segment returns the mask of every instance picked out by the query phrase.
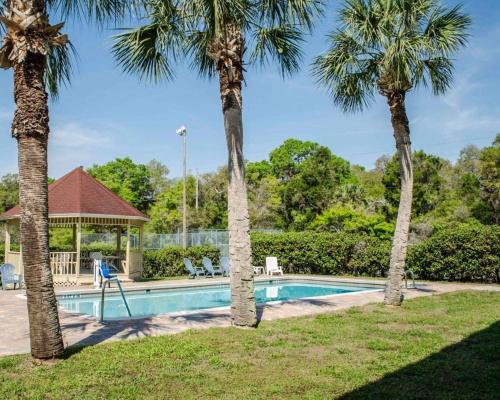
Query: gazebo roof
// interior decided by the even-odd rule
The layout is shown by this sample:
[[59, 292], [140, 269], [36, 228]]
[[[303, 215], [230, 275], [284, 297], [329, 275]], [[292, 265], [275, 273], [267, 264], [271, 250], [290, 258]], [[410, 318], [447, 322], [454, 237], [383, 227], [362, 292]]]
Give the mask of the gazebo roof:
[[[118, 196], [84, 171], [83, 167], [79, 167], [49, 185], [48, 191], [49, 201], [49, 217], [67, 217], [120, 218], [148, 221], [148, 217]], [[0, 220], [16, 219], [20, 217], [20, 205], [17, 206], [0, 215]]]

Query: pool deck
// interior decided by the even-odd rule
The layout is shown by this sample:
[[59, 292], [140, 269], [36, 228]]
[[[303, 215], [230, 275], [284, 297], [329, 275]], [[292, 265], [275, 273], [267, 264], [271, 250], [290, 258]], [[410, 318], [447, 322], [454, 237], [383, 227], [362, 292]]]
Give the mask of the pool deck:
[[[162, 315], [146, 318], [105, 322], [101, 323], [95, 319], [80, 315], [70, 313], [60, 310], [60, 319], [66, 346], [96, 344], [104, 342], [178, 333], [190, 329], [205, 329], [215, 327], [230, 327], [229, 309], [225, 309], [207, 310], [190, 313], [170, 315]], [[269, 320], [324, 313], [383, 301], [383, 292], [377, 292], [340, 294], [334, 296], [258, 305], [258, 320]], [[0, 356], [29, 353], [30, 349], [27, 311], [24, 290], [0, 291]], [[433, 282], [417, 283], [417, 289], [405, 290], [405, 298], [412, 298], [433, 295], [462, 290], [487, 290], [500, 291], [500, 285], [491, 285]], [[228, 278], [215, 278], [217, 279], [176, 280], [130, 283], [124, 285], [129, 289], [136, 288], [173, 287], [206, 283], [228, 283]], [[380, 284], [382, 289], [386, 280], [342, 278], [318, 276], [286, 275], [286, 279], [302, 279], [361, 284]], [[94, 291], [84, 287], [55, 289], [57, 294], [75, 291]], [[264, 277], [257, 277], [255, 281], [270, 280]]]

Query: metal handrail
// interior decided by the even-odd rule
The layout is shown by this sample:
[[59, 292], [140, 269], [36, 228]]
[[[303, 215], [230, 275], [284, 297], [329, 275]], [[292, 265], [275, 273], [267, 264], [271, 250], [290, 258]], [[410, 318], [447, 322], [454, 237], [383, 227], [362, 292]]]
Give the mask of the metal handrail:
[[[101, 306], [100, 321], [103, 322], [104, 318], [104, 307], [105, 293], [106, 283], [108, 282], [105, 281], [102, 286], [101, 299]], [[131, 312], [130, 310], [123, 291], [120, 281], [117, 279], [116, 281], [118, 285], [119, 289], [129, 317], [132, 317]]]
[[404, 275], [405, 283], [405, 288], [408, 289], [408, 278], [407, 280], [408, 274], [410, 274], [412, 280], [413, 286], [413, 287], [411, 288], [416, 289], [415, 278], [413, 271], [409, 270], [407, 272], [406, 270]]

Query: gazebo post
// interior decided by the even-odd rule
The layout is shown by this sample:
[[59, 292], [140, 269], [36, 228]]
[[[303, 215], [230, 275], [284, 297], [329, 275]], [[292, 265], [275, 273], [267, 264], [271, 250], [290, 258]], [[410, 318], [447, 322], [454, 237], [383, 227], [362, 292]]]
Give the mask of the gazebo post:
[[75, 252], [76, 252], [77, 244], [77, 224], [75, 223], [76, 224], [72, 224], [72, 251]]
[[127, 223], [127, 233], [126, 252], [126, 271], [124, 271], [126, 274], [128, 278], [129, 275], [130, 268], [131, 254], [131, 225], [129, 220]]
[[116, 256], [119, 257], [120, 257], [121, 245], [121, 227], [119, 226], [117, 226], [116, 231]]
[[144, 239], [144, 226], [142, 223], [139, 228], [139, 245], [140, 261], [141, 259], [140, 266], [140, 275], [142, 278], [143, 268], [143, 259]]
[[10, 252], [11, 240], [10, 229], [10, 225], [7, 221], [5, 228], [5, 247], [4, 251], [5, 251], [4, 257], [5, 259], [5, 263], [8, 263], [8, 256]]
[[78, 218], [78, 220], [76, 228], [76, 272], [77, 278], [80, 274], [81, 252], [81, 218]]

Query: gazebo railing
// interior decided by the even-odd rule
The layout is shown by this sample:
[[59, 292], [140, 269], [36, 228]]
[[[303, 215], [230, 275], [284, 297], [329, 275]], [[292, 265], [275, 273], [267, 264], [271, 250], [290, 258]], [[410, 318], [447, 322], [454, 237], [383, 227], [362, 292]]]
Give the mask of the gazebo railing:
[[54, 275], [75, 275], [77, 270], [77, 252], [50, 252], [50, 263], [53, 276]]

